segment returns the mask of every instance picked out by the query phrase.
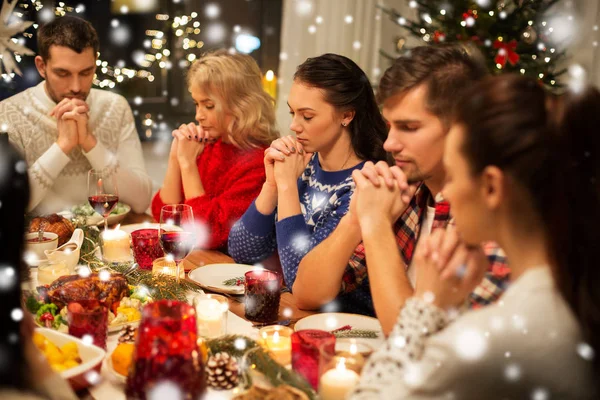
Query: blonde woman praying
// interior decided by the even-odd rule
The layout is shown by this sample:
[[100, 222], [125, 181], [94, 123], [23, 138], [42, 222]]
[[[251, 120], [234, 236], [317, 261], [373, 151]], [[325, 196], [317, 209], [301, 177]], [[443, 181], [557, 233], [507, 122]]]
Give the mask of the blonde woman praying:
[[165, 205], [184, 203], [191, 206], [196, 220], [206, 225], [209, 233], [208, 238], [197, 246], [208, 249], [225, 249], [230, 228], [243, 214], [260, 191], [265, 179], [265, 172], [263, 162], [265, 149], [279, 136], [275, 126], [274, 100], [262, 89], [260, 68], [250, 56], [217, 51], [205, 55], [191, 65], [188, 75], [188, 88], [196, 106], [195, 123], [183, 124], [172, 133], [173, 138], [166, 175], [162, 187], [155, 195], [152, 202], [152, 215], [159, 221], [161, 208]]

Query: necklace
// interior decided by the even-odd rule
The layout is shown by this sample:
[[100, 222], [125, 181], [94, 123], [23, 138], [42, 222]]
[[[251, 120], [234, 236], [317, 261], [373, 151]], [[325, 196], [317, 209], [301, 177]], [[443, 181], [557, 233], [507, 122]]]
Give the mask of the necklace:
[[342, 165], [340, 169], [341, 170], [343, 170], [346, 165], [350, 159], [351, 157], [352, 153], [351, 151], [348, 155], [347, 159], [345, 161]]

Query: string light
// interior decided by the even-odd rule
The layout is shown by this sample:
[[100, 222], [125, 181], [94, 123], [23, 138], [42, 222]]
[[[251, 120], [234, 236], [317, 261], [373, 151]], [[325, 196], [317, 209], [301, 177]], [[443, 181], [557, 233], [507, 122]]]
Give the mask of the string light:
[[[184, 57], [191, 62], [196, 59], [196, 55], [191, 51], [204, 47], [204, 42], [196, 38], [201, 32], [201, 23], [197, 20], [198, 16], [197, 11], [187, 15], [179, 15], [171, 17], [169, 14], [159, 13], [155, 15], [155, 19], [168, 24], [177, 37], [184, 41], [176, 41], [183, 50], [190, 50]], [[165, 32], [158, 29], [149, 29], [145, 31], [146, 38], [143, 42], [143, 46], [146, 51], [139, 63], [142, 68], [150, 68], [155, 64], [161, 69], [167, 69], [172, 68], [172, 63], [169, 58], [172, 53], [167, 42]], [[94, 84], [99, 86], [102, 82], [104, 87], [111, 87], [110, 82], [121, 83], [127, 79], [142, 78], [152, 82], [156, 79], [153, 74], [146, 70], [137, 70], [129, 68], [119, 68], [113, 67], [99, 58], [97, 65], [104, 67], [101, 71], [106, 77], [94, 79]], [[61, 2], [54, 12], [58, 15], [63, 15], [68, 12], [72, 12], [76, 9]], [[35, 0], [36, 10], [39, 11], [43, 6], [40, 1]], [[120, 11], [124, 13], [130, 12], [125, 5]], [[114, 19], [111, 25], [118, 26], [120, 21]]]

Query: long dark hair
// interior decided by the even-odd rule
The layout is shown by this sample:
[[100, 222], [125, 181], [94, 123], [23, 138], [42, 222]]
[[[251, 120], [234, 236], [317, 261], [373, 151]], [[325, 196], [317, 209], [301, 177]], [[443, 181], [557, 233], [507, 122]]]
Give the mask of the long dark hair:
[[487, 165], [496, 165], [512, 177], [532, 201], [532, 207], [545, 229], [549, 256], [556, 285], [579, 320], [585, 340], [597, 352], [593, 362], [596, 376], [600, 376], [600, 302], [600, 271], [596, 249], [600, 242], [600, 185], [600, 142], [598, 132], [600, 124], [600, 91], [591, 87], [580, 93], [567, 93], [559, 97], [548, 94], [535, 80], [517, 75], [505, 75], [485, 79], [470, 89], [456, 108], [456, 121], [467, 128], [462, 150], [470, 165], [473, 174], [479, 174]]
[[355, 110], [355, 116], [348, 126], [350, 133], [353, 150], [361, 159], [375, 161], [386, 160], [387, 156], [383, 146], [387, 133], [387, 128], [376, 102], [374, 92], [366, 75], [356, 63], [344, 56], [329, 53], [313, 58], [309, 58], [297, 68], [294, 79], [312, 87], [318, 88], [324, 91], [325, 101], [340, 111]]
[[21, 279], [23, 275], [21, 256], [23, 246], [24, 224], [24, 217], [25, 209], [29, 201], [29, 188], [25, 161], [21, 159], [9, 143], [5, 135], [0, 134], [0, 239], [2, 243], [0, 247], [0, 320], [0, 381], [0, 387], [27, 390], [31, 389], [29, 378], [29, 368], [25, 359], [23, 338], [20, 331], [21, 322], [12, 318], [13, 310], [21, 308]]

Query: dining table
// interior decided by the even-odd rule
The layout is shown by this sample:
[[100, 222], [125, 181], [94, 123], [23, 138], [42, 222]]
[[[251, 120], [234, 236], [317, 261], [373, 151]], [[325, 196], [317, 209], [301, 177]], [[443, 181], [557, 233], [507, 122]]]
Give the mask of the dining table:
[[[119, 333], [109, 335], [107, 343], [107, 356], [103, 364], [97, 384], [79, 394], [80, 398], [100, 400], [125, 400], [124, 383], [118, 380], [109, 367], [108, 360], [112, 351], [117, 347]], [[227, 321], [227, 334], [234, 334], [243, 335], [254, 339], [258, 338], [259, 326], [254, 324], [245, 317], [245, 308], [242, 296], [227, 295], [229, 306], [229, 313]], [[236, 262], [228, 255], [218, 250], [194, 249], [183, 261], [183, 265], [186, 272], [212, 264], [227, 264]], [[316, 312], [299, 309], [292, 293], [284, 290], [281, 295], [278, 321], [293, 327], [298, 320], [316, 313]], [[133, 224], [156, 223], [150, 214], [141, 214], [129, 213], [121, 222], [121, 226]], [[276, 255], [260, 264], [268, 268], [277, 270], [281, 268]], [[220, 399], [232, 398], [234, 394], [230, 390], [229, 393], [222, 393]], [[209, 289], [203, 288], [204, 293], [211, 293]], [[185, 280], [190, 281], [187, 272]], [[199, 294], [189, 294], [194, 296]]]
[[[217, 250], [195, 249], [183, 260], [183, 264], [186, 275], [185, 279], [189, 281], [188, 274], [191, 270], [211, 264], [224, 264], [235, 263], [234, 259], [223, 252]], [[302, 310], [298, 307], [293, 295], [290, 291], [284, 291], [281, 295], [279, 315], [278, 321], [288, 321], [291, 328], [300, 319], [317, 313], [316, 311]], [[141, 224], [147, 222], [155, 222], [152, 216], [148, 214], [138, 214], [130, 212], [121, 223], [122, 226], [130, 224]], [[243, 302], [239, 296], [227, 296], [229, 301], [230, 311], [241, 318], [245, 319], [245, 308]], [[261, 264], [268, 269], [282, 271], [279, 262], [276, 254]], [[211, 291], [205, 288], [204, 291], [211, 294]]]

